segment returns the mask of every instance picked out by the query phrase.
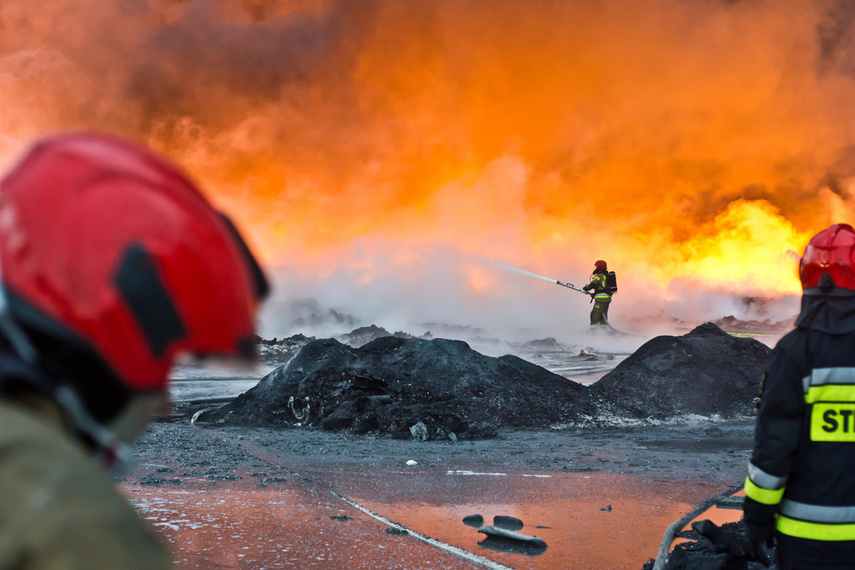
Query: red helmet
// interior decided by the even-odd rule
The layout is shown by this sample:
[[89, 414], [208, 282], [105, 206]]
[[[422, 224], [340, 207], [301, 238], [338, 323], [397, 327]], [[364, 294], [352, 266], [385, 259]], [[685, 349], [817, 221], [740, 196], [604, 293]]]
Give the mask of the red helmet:
[[93, 355], [130, 392], [163, 391], [176, 355], [186, 353], [247, 357], [254, 353], [256, 307], [268, 292], [263, 273], [231, 222], [212, 208], [192, 183], [162, 157], [134, 144], [99, 134], [77, 133], [50, 137], [36, 144], [0, 183], [0, 280], [12, 320], [36, 338], [49, 338]]
[[836, 288], [855, 290], [855, 273], [852, 268], [855, 263], [855, 231], [849, 224], [835, 224], [815, 235], [810, 241], [800, 262], [799, 272], [802, 285], [805, 294], [824, 294], [829, 293]]
[[605, 261], [601, 260], [597, 260], [595, 263], [595, 269], [599, 270], [603, 270], [607, 269], [607, 265]]

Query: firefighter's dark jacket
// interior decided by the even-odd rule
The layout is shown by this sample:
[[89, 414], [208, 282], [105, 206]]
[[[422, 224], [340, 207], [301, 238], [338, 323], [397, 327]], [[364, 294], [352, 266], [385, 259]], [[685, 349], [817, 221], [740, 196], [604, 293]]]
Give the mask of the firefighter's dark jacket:
[[794, 330], [781, 339], [771, 354], [764, 378], [753, 451], [746, 480], [744, 515], [751, 539], [760, 540], [770, 537], [775, 531], [791, 536], [822, 541], [855, 540], [855, 297], [803, 296], [801, 312]]
[[582, 287], [586, 291], [592, 291], [596, 300], [608, 302], [611, 298], [611, 294], [608, 292], [607, 283], [607, 271], [596, 269], [592, 275], [591, 282]]

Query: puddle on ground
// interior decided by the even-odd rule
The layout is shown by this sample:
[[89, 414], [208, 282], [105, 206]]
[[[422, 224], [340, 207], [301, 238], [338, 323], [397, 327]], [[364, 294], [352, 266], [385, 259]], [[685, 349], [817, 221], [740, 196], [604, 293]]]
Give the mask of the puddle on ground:
[[[398, 471], [382, 473], [350, 469], [321, 481], [317, 472], [308, 484], [301, 478], [258, 489], [250, 476], [241, 481], [219, 482], [185, 480], [184, 485], [143, 486], [126, 484], [125, 489], [143, 515], [166, 537], [182, 568], [379, 567], [472, 568], [471, 564], [410, 537], [385, 532], [388, 528], [334, 496], [331, 489], [372, 512], [423, 535], [518, 570], [568, 568], [639, 570], [647, 559], [655, 557], [666, 528], [701, 501], [723, 490], [707, 482], [688, 482], [681, 485], [634, 476], [599, 473], [542, 474], [451, 471], [435, 472]], [[462, 519], [479, 513], [488, 527], [498, 515], [523, 520], [519, 533], [545, 540], [545, 549], [495, 542]], [[701, 516], [719, 524], [740, 519], [741, 511], [713, 509]]]
[[124, 485], [123, 490], [137, 510], [166, 542], [179, 568], [204, 570], [234, 568], [258, 570], [276, 568], [437, 568], [451, 570], [472, 569], [470, 563], [414, 540], [385, 533], [385, 527], [365, 517], [342, 501], [326, 493], [307, 492], [299, 481], [264, 489], [247, 489], [238, 483], [185, 482], [186, 488], [169, 485], [147, 487]]
[[[372, 492], [361, 495], [358, 489], [351, 488], [349, 498], [369, 509], [411, 529], [518, 569], [584, 568], [591, 569], [640, 569], [647, 560], [656, 556], [666, 528], [703, 500], [723, 490], [711, 485], [694, 482], [679, 486], [634, 476], [597, 473], [586, 474], [557, 474], [552, 477], [527, 477], [523, 474], [449, 474], [445, 477], [464, 481], [449, 500], [384, 502], [371, 499]], [[544, 550], [526, 549], [519, 552], [505, 552], [490, 542], [483, 544], [486, 536], [463, 522], [464, 517], [476, 514], [483, 515], [485, 525], [491, 525], [494, 516], [510, 516], [523, 520], [524, 526], [518, 533], [543, 539], [547, 546]], [[702, 516], [718, 524], [738, 520], [742, 511], [717, 510]]]

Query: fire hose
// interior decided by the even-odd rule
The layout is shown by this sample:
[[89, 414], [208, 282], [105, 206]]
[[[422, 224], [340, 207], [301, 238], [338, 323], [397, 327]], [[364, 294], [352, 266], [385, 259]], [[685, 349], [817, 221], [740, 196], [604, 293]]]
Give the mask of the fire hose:
[[653, 570], [662, 570], [667, 562], [670, 555], [670, 548], [677, 534], [688, 524], [694, 519], [714, 505], [736, 493], [742, 489], [744, 485], [740, 484], [727, 490], [720, 494], [702, 501], [688, 513], [673, 523], [667, 528], [659, 549], [655, 562], [653, 566]]
[[556, 280], [555, 282], [559, 285], [563, 286], [582, 293], [591, 296], [592, 300], [594, 298], [594, 294], [581, 288], [577, 287], [570, 283], [561, 282]]
[[[571, 283], [567, 283], [545, 276], [541, 275], [517, 268], [480, 258], [469, 258], [476, 261], [494, 266], [501, 269], [514, 272], [531, 277], [551, 282], [584, 294], [590, 296], [593, 303], [595, 294], [591, 292], [587, 291], [582, 288], [577, 287]], [[614, 332], [620, 334], [627, 334], [613, 328], [610, 323], [606, 320], [607, 327]]]

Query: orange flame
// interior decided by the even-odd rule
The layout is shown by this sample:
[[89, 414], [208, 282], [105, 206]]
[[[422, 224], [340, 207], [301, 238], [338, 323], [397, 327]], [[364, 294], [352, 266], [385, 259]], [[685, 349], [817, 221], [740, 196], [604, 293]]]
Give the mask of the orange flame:
[[[614, 267], [663, 287], [679, 277], [712, 287], [774, 295], [799, 292], [793, 263], [811, 235], [831, 223], [852, 218], [855, 134], [845, 119], [855, 93], [847, 47], [855, 38], [855, 8], [795, 1], [685, 3], [681, 1], [520, 3], [515, 1], [406, 3], [387, 0], [364, 3], [299, 0], [285, 1], [147, 2], [148, 9], [68, 0], [42, 0], [0, 5], [0, 85], [4, 93], [0, 155], [7, 164], [26, 141], [46, 130], [83, 126], [111, 130], [144, 140], [182, 163], [218, 203], [235, 214], [270, 264], [315, 270], [323, 263], [349, 264], [338, 256], [359, 239], [448, 248], [550, 274], [605, 258]], [[487, 291], [488, 278], [476, 272], [469, 277], [474, 291]], [[397, 255], [398, 268], [407, 269], [407, 255]], [[374, 270], [362, 272], [362, 283], [370, 282]]]

